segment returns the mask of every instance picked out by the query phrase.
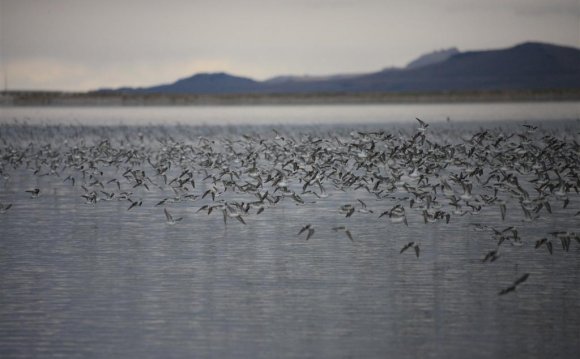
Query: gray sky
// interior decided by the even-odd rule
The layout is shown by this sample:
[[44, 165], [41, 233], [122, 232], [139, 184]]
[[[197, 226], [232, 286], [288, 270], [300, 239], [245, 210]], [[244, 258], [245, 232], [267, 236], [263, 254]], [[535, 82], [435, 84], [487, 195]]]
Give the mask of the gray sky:
[[142, 86], [171, 82], [198, 72], [224, 71], [257, 79], [286, 74], [303, 75], [369, 72], [392, 66], [403, 66], [421, 54], [435, 50], [455, 46], [462, 51], [508, 47], [521, 42], [533, 40], [580, 47], [580, 0], [271, 0], [4, 0], [0, 0], [0, 62], [7, 73], [8, 89], [87, 90], [103, 87]]

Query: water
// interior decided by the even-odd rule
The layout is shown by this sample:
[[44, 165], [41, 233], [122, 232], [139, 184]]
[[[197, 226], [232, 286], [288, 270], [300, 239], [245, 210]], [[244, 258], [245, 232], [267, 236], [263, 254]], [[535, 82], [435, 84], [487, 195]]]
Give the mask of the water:
[[[575, 240], [566, 252], [555, 238], [552, 256], [545, 247], [534, 248], [535, 241], [558, 229], [580, 233], [580, 197], [570, 188], [566, 209], [562, 197], [551, 196], [552, 215], [542, 209], [539, 219], [527, 223], [516, 199], [508, 196], [507, 220], [503, 221], [497, 205], [485, 207], [479, 214], [453, 215], [448, 225], [444, 220], [425, 224], [420, 209], [411, 209], [400, 184], [393, 197], [380, 200], [363, 188], [338, 190], [329, 179], [325, 183], [327, 197], [303, 194], [304, 205], [287, 197], [258, 215], [254, 207], [245, 218], [245, 225], [230, 217], [225, 225], [219, 208], [210, 214], [199, 208], [213, 203], [209, 196], [200, 198], [212, 186], [203, 169], [217, 176], [224, 168], [202, 164], [203, 154], [188, 152], [187, 145], [199, 150], [207, 137], [210, 148], [228, 158], [242, 147], [240, 134], [259, 136], [271, 145], [292, 139], [309, 150], [316, 137], [337, 136], [344, 142], [364, 143], [351, 129], [383, 129], [397, 136], [412, 136], [416, 128], [415, 111], [428, 120], [433, 115], [429, 135], [436, 142], [460, 143], [482, 127], [522, 132], [522, 123], [541, 123], [538, 132], [528, 135], [539, 144], [544, 134], [578, 143], [577, 103], [545, 104], [509, 105], [421, 105], [414, 110], [400, 106], [155, 108], [1, 109], [0, 142], [1, 165], [0, 203], [14, 205], [0, 216], [0, 357], [5, 358], [55, 357], [134, 358], [302, 358], [375, 357], [420, 358], [575, 357], [580, 350], [580, 246]], [[169, 180], [180, 175], [185, 164], [194, 170], [195, 187], [175, 193], [147, 163], [147, 156], [154, 163], [165, 156], [173, 157], [173, 167], [166, 173]], [[502, 244], [499, 258], [494, 263], [482, 263], [483, 255], [498, 246], [490, 229], [477, 231], [475, 223], [500, 228], [515, 226], [522, 243]], [[377, 216], [397, 203], [405, 204], [409, 226]], [[148, 190], [122, 175], [129, 167], [142, 168], [153, 180]], [[255, 202], [255, 195], [232, 189], [219, 195], [216, 200]], [[130, 200], [105, 200], [102, 192], [131, 192], [131, 201], [142, 200], [142, 205], [129, 210]], [[501, 297], [497, 294], [526, 272], [531, 276], [517, 290]], [[98, 193], [100, 200], [93, 204], [86, 202], [81, 184]], [[296, 176], [287, 176], [288, 187], [301, 194], [303, 184]], [[401, 247], [412, 240], [420, 245], [419, 258], [411, 249], [399, 255]], [[107, 165], [115, 150], [135, 155]], [[311, 239], [296, 234], [307, 223], [316, 229]], [[173, 225], [166, 223], [163, 207], [182, 220]], [[350, 203], [358, 209], [348, 219], [340, 207]], [[347, 224], [354, 240], [331, 228]], [[162, 199], [179, 195], [182, 200], [155, 206]], [[23, 191], [34, 188], [42, 189], [38, 199]], [[88, 162], [71, 163], [101, 156], [92, 169]], [[476, 183], [473, 195], [490, 193]], [[284, 139], [275, 139], [271, 128], [279, 128]], [[289, 146], [283, 153], [301, 153], [301, 148]], [[26, 154], [21, 164], [11, 150]], [[230, 166], [244, 168], [243, 162], [224, 162]], [[270, 115], [276, 125], [261, 126]], [[66, 178], [70, 173], [77, 179], [74, 186]], [[239, 183], [256, 181], [248, 174]], [[121, 179], [120, 189], [108, 179]], [[515, 172], [527, 187], [526, 175]], [[417, 179], [404, 176], [406, 182], [416, 184]], [[293, 117], [298, 118], [297, 127], [289, 124]], [[226, 127], [200, 126], [209, 122]], [[525, 187], [535, 199], [534, 188]], [[365, 212], [358, 199], [368, 205]], [[307, 120], [320, 126], [308, 127]], [[97, 178], [104, 187], [92, 183]], [[314, 183], [310, 188], [321, 194]]]
[[0, 124], [17, 120], [38, 124], [119, 125], [153, 125], [174, 124], [236, 126], [241, 125], [305, 125], [338, 124], [399, 123], [412, 120], [417, 117], [429, 122], [442, 122], [448, 119], [459, 122], [521, 121], [580, 120], [580, 102], [530, 102], [532, 103], [431, 104], [342, 105], [278, 106], [204, 106], [158, 107], [10, 107], [0, 108]]

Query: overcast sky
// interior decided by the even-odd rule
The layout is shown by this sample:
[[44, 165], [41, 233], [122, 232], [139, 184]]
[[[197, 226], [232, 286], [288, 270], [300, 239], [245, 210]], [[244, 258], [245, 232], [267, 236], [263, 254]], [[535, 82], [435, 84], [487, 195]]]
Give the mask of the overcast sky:
[[2, 72], [7, 71], [8, 89], [87, 90], [103, 87], [144, 86], [169, 82], [200, 72], [224, 71], [261, 80], [276, 75], [293, 74], [323, 75], [327, 74], [369, 72], [392, 66], [402, 66], [423, 53], [455, 46], [461, 51], [509, 47], [525, 41], [540, 41], [580, 47], [580, 0], [269, 0], [0, 0], [0, 57]]

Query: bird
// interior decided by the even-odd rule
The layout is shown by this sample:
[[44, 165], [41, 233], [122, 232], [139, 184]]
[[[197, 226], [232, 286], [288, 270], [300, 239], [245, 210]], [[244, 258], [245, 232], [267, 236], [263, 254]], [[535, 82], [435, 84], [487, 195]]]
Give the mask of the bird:
[[245, 225], [246, 223], [243, 218], [241, 214], [237, 212], [230, 212], [227, 217], [234, 218], [240, 222]]
[[306, 225], [300, 229], [300, 230], [297, 235], [299, 235], [303, 233], [305, 231], [309, 229], [310, 229], [311, 225], [312, 224], [308, 224]]
[[497, 294], [501, 296], [509, 293], [516, 290], [517, 287], [528, 279], [529, 275], [529, 273], [525, 273], [525, 274], [516, 279], [512, 285], [501, 290], [501, 291]]
[[70, 181], [72, 184], [73, 187], [75, 184], [75, 178], [71, 175], [67, 176], [63, 181], [63, 182]]
[[307, 224], [299, 231], [297, 235], [299, 235], [306, 231], [308, 231], [307, 235], [306, 240], [309, 240], [312, 235], [313, 235], [315, 231], [314, 228], [312, 228], [311, 224]]
[[508, 287], [501, 290], [498, 294], [499, 296], [504, 295], [509, 293], [513, 291], [515, 291], [516, 287], [515, 285], [512, 285]]
[[130, 210], [137, 206], [142, 206], [142, 201], [140, 200], [138, 201], [133, 201], [130, 206], [129, 206], [127, 210], [129, 211]]
[[525, 274], [518, 278], [514, 283], [516, 286], [524, 282], [528, 279], [529, 275], [529, 273], [525, 273]]
[[113, 200], [114, 196], [115, 198], [115, 193], [113, 192], [100, 191], [101, 193], [105, 195], [104, 200], [107, 201]]
[[488, 261], [493, 262], [499, 258], [498, 252], [497, 248], [496, 250], [492, 250], [487, 253], [483, 259], [482, 262], [484, 262], [484, 263]]
[[166, 217], [166, 223], [169, 224], [175, 224], [175, 223], [180, 221], [183, 219], [182, 217], [175, 219], [173, 217], [166, 208], [164, 208], [164, 212]]
[[399, 204], [397, 204], [389, 210], [382, 213], [379, 217], [380, 218], [385, 215], [388, 215], [392, 223], [403, 223], [408, 226], [404, 207]]
[[158, 202], [155, 206], [160, 206], [164, 204], [165, 204], [165, 203], [168, 199], [169, 198], [164, 198], [164, 199]]
[[307, 237], [306, 240], [310, 240], [308, 239], [314, 234], [315, 230], [313, 228], [309, 228], [308, 231]]
[[0, 213], [2, 213], [2, 214], [7, 212], [12, 206], [12, 204], [10, 203], [5, 205], [1, 203], [0, 204]]
[[521, 125], [526, 128], [528, 133], [532, 133], [536, 131], [538, 127], [539, 126], [537, 126], [526, 124]]
[[332, 229], [337, 232], [338, 231], [344, 231], [348, 238], [352, 241], [353, 241], [353, 238], [351, 233], [349, 229], [345, 226], [339, 226], [337, 227], [333, 227]]
[[553, 253], [552, 244], [547, 238], [543, 238], [541, 239], [536, 241], [535, 246], [536, 249], [545, 244], [550, 254], [552, 254]]
[[419, 131], [424, 132], [427, 128], [430, 125], [426, 123], [418, 118], [415, 119], [419, 122], [419, 126], [420, 126], [418, 129]]
[[31, 198], [37, 198], [39, 196], [40, 190], [39, 188], [35, 188], [31, 190], [28, 190], [24, 191], [31, 194]]
[[349, 217], [354, 213], [355, 209], [354, 207], [351, 207], [347, 210], [346, 215], [345, 217], [347, 218]]
[[500, 203], [500, 209], [502, 221], [505, 220], [506, 213], [507, 209], [505, 203]]
[[400, 253], [401, 254], [408, 249], [412, 247], [413, 247], [417, 258], [419, 257], [420, 252], [419, 245], [417, 244], [413, 241], [411, 241], [401, 248]]

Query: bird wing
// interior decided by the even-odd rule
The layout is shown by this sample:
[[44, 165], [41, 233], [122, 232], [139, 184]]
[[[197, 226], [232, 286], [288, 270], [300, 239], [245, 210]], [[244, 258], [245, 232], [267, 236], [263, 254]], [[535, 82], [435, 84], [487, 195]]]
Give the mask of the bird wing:
[[506, 288], [502, 290], [497, 294], [499, 295], [504, 295], [510, 292], [515, 290], [515, 286], [513, 285], [511, 286]]
[[529, 275], [529, 273], [527, 273], [523, 275], [514, 282], [514, 286], [516, 286], [524, 282], [528, 279]]
[[400, 254], [407, 250], [409, 248], [414, 245], [414, 242], [410, 242], [404, 246], [403, 247], [400, 252]]
[[298, 233], [297, 235], [299, 235], [303, 233], [305, 231], [310, 228], [310, 224], [307, 225], [303, 227], [302, 228]]
[[353, 238], [351, 232], [347, 229], [346, 228], [345, 232], [348, 237], [352, 242], [353, 240]]
[[172, 215], [170, 214], [166, 208], [164, 208], [164, 212], [166, 217], [166, 220], [169, 222], [174, 222]]

